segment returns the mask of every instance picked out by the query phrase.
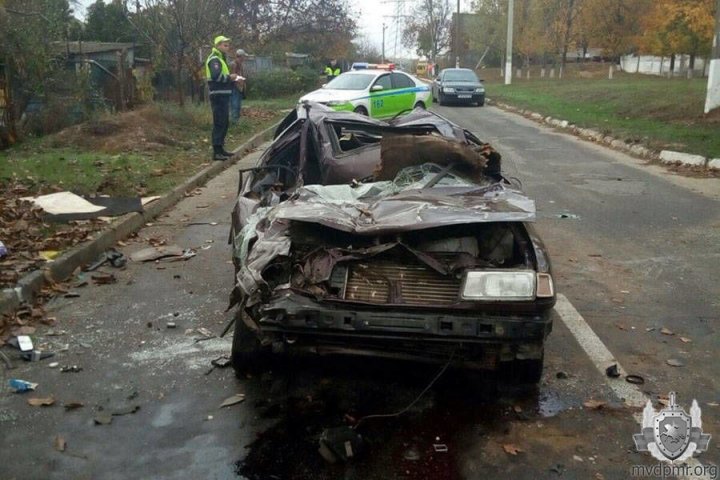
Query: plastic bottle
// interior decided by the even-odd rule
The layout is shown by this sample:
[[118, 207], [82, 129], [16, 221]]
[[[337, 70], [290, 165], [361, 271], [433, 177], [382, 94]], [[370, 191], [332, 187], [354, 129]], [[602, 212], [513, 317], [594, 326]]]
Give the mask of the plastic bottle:
[[29, 382], [24, 380], [12, 378], [13, 379], [9, 379], [9, 386], [14, 389], [15, 389], [16, 393], [21, 393], [33, 390], [35, 390], [37, 384]]

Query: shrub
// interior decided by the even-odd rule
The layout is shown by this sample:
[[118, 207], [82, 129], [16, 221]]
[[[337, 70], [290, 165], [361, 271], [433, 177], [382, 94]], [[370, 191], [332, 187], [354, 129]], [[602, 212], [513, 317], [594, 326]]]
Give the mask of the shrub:
[[316, 72], [309, 68], [299, 68], [294, 70], [288, 69], [281, 69], [258, 72], [250, 77], [247, 82], [247, 96], [252, 99], [259, 98], [269, 98], [290, 95], [296, 93], [309, 91], [317, 88], [320, 83], [320, 75]]

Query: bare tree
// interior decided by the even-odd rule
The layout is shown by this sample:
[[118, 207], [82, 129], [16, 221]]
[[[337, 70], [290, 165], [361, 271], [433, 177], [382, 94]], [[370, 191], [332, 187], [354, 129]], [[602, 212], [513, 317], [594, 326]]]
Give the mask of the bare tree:
[[415, 7], [414, 14], [403, 32], [403, 42], [406, 46], [415, 48], [418, 54], [428, 56], [434, 63], [438, 55], [449, 47], [452, 15], [453, 10], [449, 0], [420, 0]]

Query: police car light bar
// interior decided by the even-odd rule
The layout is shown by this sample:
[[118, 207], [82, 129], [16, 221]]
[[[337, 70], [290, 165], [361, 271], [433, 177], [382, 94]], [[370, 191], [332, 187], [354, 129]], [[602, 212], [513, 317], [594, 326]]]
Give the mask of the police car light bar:
[[394, 63], [389, 63], [391, 64], [368, 64], [368, 68], [370, 69], [374, 69], [385, 70], [393, 71], [396, 67]]

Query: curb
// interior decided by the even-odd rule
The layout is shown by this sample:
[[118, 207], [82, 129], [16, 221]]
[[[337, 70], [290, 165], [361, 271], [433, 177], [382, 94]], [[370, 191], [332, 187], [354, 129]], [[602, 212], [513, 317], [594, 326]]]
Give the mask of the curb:
[[233, 151], [236, 156], [230, 161], [222, 162], [214, 162], [179, 185], [162, 197], [148, 204], [142, 213], [135, 212], [122, 217], [97, 234], [93, 239], [71, 249], [43, 268], [32, 272], [21, 278], [14, 288], [7, 288], [0, 291], [0, 315], [12, 312], [25, 303], [32, 303], [39, 291], [51, 281], [61, 281], [69, 277], [76, 268], [95, 260], [106, 250], [136, 231], [184, 198], [186, 192], [205, 184], [207, 181], [241, 160], [249, 152], [271, 138], [280, 121], [253, 136], [249, 140]]
[[673, 165], [679, 164], [710, 169], [720, 169], [720, 159], [711, 159], [698, 155], [666, 150], [659, 152], [654, 151], [638, 143], [628, 143], [623, 140], [608, 136], [597, 130], [577, 127], [566, 120], [560, 120], [531, 111], [512, 106], [504, 103], [486, 99], [486, 101], [505, 111], [519, 114], [538, 123], [544, 123], [559, 129], [568, 131], [583, 139], [602, 144], [608, 147], [640, 158], [660, 161], [664, 164]]

